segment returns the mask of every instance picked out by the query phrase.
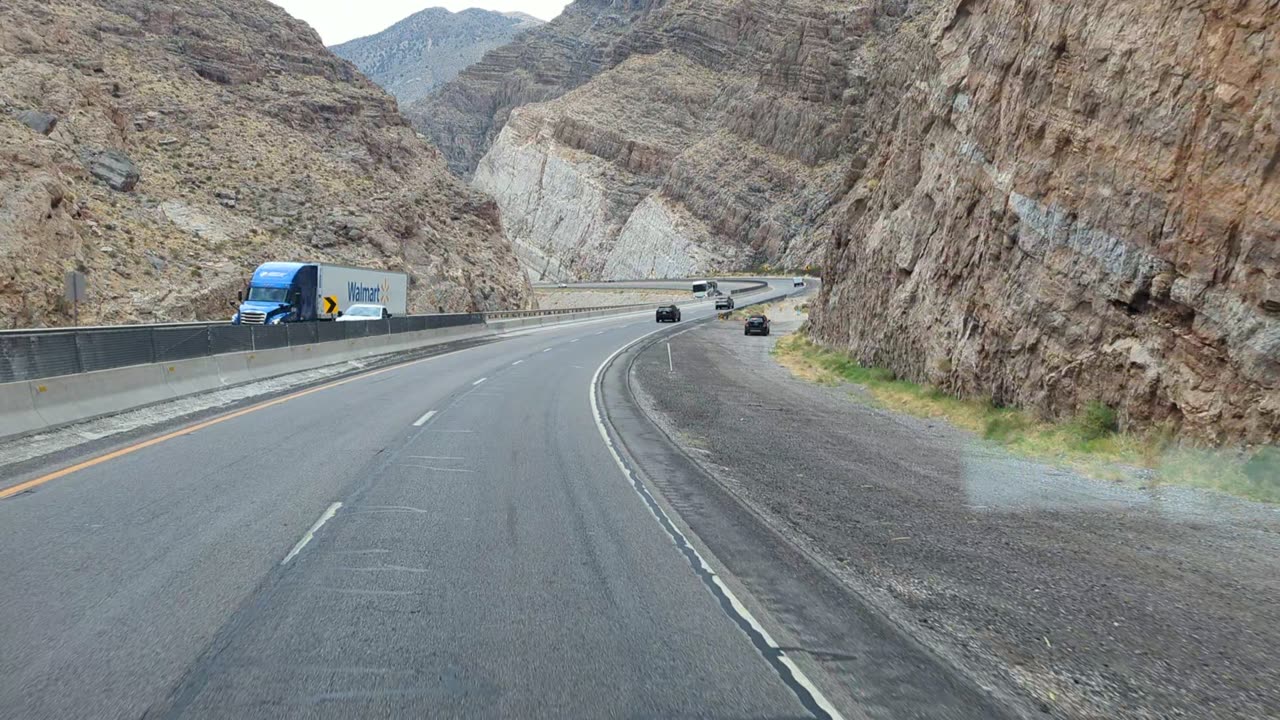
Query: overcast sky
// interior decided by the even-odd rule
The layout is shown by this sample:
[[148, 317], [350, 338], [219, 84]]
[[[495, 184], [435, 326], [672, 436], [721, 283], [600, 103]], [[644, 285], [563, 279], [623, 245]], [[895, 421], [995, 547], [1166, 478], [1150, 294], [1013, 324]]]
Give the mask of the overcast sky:
[[307, 0], [272, 0], [294, 16], [304, 20], [317, 30], [328, 46], [375, 33], [416, 12], [429, 7], [444, 7], [454, 12], [471, 7], [476, 7], [505, 12], [520, 11], [547, 21], [558, 15], [570, 0]]

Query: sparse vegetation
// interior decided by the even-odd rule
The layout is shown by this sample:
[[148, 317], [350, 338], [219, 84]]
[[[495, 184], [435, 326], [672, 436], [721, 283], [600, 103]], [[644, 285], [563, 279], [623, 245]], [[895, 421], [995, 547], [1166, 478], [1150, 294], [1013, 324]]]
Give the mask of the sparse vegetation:
[[888, 409], [923, 417], [943, 419], [1021, 455], [1062, 462], [1097, 477], [1117, 478], [1117, 464], [1156, 470], [1153, 482], [1213, 489], [1254, 500], [1280, 503], [1280, 449], [1270, 447], [1255, 451], [1201, 449], [1178, 446], [1170, 427], [1159, 427], [1143, 434], [1120, 432], [1116, 410], [1102, 402], [1089, 402], [1074, 419], [1050, 423], [1020, 409], [996, 407], [988, 400], [955, 397], [936, 388], [903, 380], [887, 369], [863, 366], [847, 353], [821, 347], [798, 333], [779, 340], [773, 352], [780, 362], [799, 377], [824, 384], [854, 383], [864, 387], [871, 399]]
[[1115, 410], [1109, 406], [1097, 401], [1091, 401], [1075, 421], [1076, 429], [1081, 439], [1088, 442], [1105, 438], [1118, 432], [1118, 422]]
[[1251, 452], [1234, 449], [1210, 449], [1173, 447], [1162, 457], [1158, 482], [1205, 488], [1264, 502], [1280, 503], [1280, 449], [1268, 447]]

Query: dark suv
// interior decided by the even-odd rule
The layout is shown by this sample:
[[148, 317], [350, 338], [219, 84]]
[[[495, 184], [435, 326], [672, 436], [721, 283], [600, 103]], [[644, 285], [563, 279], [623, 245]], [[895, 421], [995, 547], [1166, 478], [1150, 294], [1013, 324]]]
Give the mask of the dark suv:
[[656, 320], [658, 323], [667, 322], [681, 322], [681, 312], [678, 306], [674, 305], [668, 305], [657, 308], [656, 313]]
[[747, 318], [744, 325], [744, 335], [762, 335], [766, 336], [770, 335], [770, 320], [765, 315], [754, 315]]

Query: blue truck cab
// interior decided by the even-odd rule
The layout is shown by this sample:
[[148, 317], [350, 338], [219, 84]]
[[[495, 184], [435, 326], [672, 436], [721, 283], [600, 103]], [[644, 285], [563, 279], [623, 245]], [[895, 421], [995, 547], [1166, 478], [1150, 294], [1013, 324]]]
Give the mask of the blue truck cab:
[[318, 265], [292, 262], [270, 262], [261, 265], [255, 271], [232, 319], [233, 324], [269, 325], [318, 319]]

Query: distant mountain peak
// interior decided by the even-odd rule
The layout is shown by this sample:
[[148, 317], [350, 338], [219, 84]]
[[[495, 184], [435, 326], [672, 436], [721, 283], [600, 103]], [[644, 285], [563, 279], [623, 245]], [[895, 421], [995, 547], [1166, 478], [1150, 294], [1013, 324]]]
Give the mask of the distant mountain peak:
[[517, 33], [544, 24], [542, 20], [521, 12], [499, 12], [469, 7], [456, 13], [440, 7], [431, 7], [414, 13], [378, 33], [330, 47], [334, 53], [352, 62], [364, 73], [397, 98], [403, 107], [425, 96], [437, 86], [452, 79], [467, 66], [478, 61], [489, 50], [507, 44]]
[[520, 11], [510, 11], [502, 13], [502, 14], [507, 17], [520, 20], [531, 24], [538, 25], [545, 24], [545, 21], [541, 20], [541, 19]]

